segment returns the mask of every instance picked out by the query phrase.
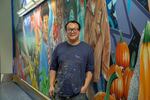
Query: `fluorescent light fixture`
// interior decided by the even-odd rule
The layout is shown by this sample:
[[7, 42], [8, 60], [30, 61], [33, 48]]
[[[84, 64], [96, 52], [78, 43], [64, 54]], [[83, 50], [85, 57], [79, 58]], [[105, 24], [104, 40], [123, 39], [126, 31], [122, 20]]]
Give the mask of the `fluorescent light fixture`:
[[42, 0], [32, 0], [36, 2], [40, 1]]
[[35, 1], [36, 5], [37, 5], [43, 2], [45, 0], [32, 0]]
[[21, 8], [17, 13], [19, 15], [21, 15], [24, 11], [25, 13], [25, 8]]
[[28, 4], [23, 7], [26, 9], [28, 9], [34, 5], [34, 2], [32, 1], [28, 2], [30, 3], [26, 3]]
[[31, 1], [17, 12], [17, 13], [19, 16], [20, 17], [24, 16], [26, 14], [36, 7], [44, 1], [45, 0], [31, 0]]

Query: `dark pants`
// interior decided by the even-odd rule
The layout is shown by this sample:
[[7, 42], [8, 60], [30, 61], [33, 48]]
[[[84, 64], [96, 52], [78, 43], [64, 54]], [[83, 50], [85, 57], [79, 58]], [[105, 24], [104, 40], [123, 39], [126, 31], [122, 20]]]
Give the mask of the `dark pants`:
[[87, 95], [86, 97], [86, 93], [81, 93], [77, 95], [72, 97], [62, 97], [57, 95], [55, 96], [55, 100], [88, 100]]

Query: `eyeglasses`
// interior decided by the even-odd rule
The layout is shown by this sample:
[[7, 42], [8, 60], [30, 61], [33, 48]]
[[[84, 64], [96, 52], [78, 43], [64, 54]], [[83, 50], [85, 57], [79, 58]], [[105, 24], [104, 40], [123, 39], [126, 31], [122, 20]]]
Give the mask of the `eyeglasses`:
[[68, 27], [67, 32], [71, 33], [72, 32], [76, 32], [80, 29], [76, 28], [69, 28]]

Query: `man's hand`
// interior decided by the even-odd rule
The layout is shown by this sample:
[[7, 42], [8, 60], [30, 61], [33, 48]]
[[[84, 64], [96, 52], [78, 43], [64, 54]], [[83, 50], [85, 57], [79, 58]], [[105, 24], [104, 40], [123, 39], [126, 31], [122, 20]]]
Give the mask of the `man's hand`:
[[86, 93], [87, 89], [84, 85], [81, 89], [80, 93]]
[[50, 86], [49, 93], [50, 93], [50, 97], [54, 96], [54, 86]]
[[86, 74], [86, 77], [85, 82], [81, 89], [80, 93], [86, 93], [87, 89], [92, 78], [92, 74], [89, 70]]
[[50, 96], [54, 96], [54, 87], [55, 83], [56, 71], [54, 70], [50, 70], [50, 89], [49, 90]]

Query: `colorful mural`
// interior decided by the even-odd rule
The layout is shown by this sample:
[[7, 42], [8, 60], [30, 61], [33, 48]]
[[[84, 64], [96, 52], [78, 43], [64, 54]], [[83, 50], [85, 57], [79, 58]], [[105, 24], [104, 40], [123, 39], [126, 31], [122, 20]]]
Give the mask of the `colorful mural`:
[[[50, 80], [49, 75], [49, 66], [51, 58], [51, 55], [55, 47], [61, 42], [66, 40], [64, 27], [65, 23], [69, 20], [77, 20], [81, 25], [80, 39], [86, 42], [92, 46], [94, 50], [95, 68], [93, 79], [88, 91], [88, 96], [90, 100], [92, 100], [102, 92], [108, 92], [107, 87], [108, 82], [111, 75], [115, 72], [119, 74], [119, 77], [112, 82], [110, 94], [117, 100], [121, 99], [125, 99], [133, 97], [132, 99], [138, 97], [138, 92], [139, 84], [138, 80], [136, 80], [137, 87], [135, 87], [136, 89], [132, 90], [131, 87], [134, 83], [134, 78], [136, 77], [135, 72], [139, 66], [139, 58], [138, 54], [140, 41], [146, 24], [150, 19], [148, 0], [47, 0], [41, 4], [23, 17], [19, 18], [16, 29], [16, 45], [15, 49], [16, 51], [14, 61], [14, 65], [13, 70], [15, 75], [16, 74], [46, 95], [49, 95], [49, 84]], [[21, 7], [26, 4], [28, 0], [21, 0]], [[138, 90], [135, 93], [134, 90]], [[133, 93], [137, 94], [133, 96]]]

